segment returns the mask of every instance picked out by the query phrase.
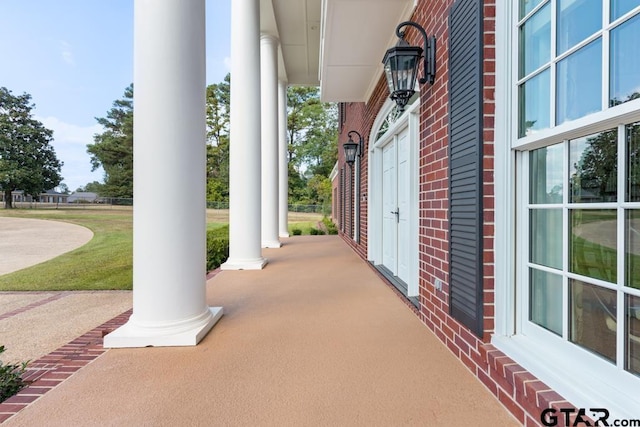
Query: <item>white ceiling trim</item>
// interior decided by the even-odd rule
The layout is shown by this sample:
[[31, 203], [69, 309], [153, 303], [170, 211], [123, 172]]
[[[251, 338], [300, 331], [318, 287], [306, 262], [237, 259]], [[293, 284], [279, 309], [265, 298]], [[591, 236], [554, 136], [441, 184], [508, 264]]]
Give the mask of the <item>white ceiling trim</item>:
[[416, 5], [416, 0], [323, 0], [322, 29], [322, 36], [320, 48], [320, 83], [322, 100], [336, 102], [365, 102], [369, 99], [383, 72], [381, 61], [387, 48], [396, 43], [395, 28], [399, 23], [411, 17]]
[[416, 5], [416, 0], [260, 0], [261, 15], [260, 20], [261, 32], [277, 37], [280, 41], [279, 56], [279, 79], [288, 81], [289, 85], [303, 85], [320, 86], [322, 100], [336, 102], [365, 102], [369, 99], [383, 72], [381, 61], [387, 48], [396, 43], [395, 28], [399, 23], [411, 17]]

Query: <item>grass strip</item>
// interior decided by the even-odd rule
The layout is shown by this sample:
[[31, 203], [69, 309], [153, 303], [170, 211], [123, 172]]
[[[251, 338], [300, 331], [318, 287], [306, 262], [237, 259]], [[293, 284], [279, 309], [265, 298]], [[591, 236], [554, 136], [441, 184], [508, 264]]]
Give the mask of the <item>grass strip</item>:
[[[94, 234], [93, 239], [83, 246], [40, 264], [0, 276], [0, 291], [49, 291], [72, 290], [132, 290], [133, 240], [133, 221], [131, 208], [104, 209], [57, 209], [53, 210], [31, 209], [0, 210], [1, 216], [61, 221], [72, 223], [89, 228]], [[310, 234], [311, 228], [316, 227], [321, 216], [317, 214], [294, 214], [290, 216], [289, 231], [293, 236], [292, 228], [302, 229], [302, 234]], [[207, 230], [223, 234], [228, 233], [228, 212], [208, 210], [207, 217]], [[220, 246], [215, 253], [219, 253], [224, 249]]]

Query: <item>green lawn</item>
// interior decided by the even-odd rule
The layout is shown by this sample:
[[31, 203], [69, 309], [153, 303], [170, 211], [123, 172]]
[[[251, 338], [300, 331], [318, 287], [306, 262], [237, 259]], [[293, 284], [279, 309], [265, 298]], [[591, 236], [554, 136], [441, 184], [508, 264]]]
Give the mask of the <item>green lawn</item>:
[[[40, 291], [63, 290], [127, 290], [132, 288], [132, 208], [123, 208], [115, 209], [105, 208], [80, 210], [76, 209], [55, 209], [50, 210], [22, 209], [8, 210], [0, 209], [0, 216], [7, 216], [64, 221], [87, 227], [95, 233], [93, 239], [84, 246], [38, 265], [0, 276], [0, 291]], [[301, 229], [304, 234], [310, 234], [311, 227], [316, 227], [321, 218], [320, 214], [294, 214], [290, 216], [289, 229], [291, 234], [293, 228]], [[228, 223], [228, 212], [208, 210], [207, 217], [207, 230], [219, 228]]]
[[95, 237], [84, 246], [38, 265], [0, 276], [0, 291], [88, 290], [131, 289], [132, 279], [132, 215], [131, 210], [80, 211], [76, 210], [1, 210], [0, 215], [63, 221], [85, 226], [93, 231]]

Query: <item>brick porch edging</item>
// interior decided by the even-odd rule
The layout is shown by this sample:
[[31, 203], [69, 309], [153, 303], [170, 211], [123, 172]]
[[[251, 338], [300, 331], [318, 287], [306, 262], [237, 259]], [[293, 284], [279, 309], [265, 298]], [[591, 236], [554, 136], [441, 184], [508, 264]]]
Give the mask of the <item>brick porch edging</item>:
[[31, 384], [0, 404], [0, 423], [5, 421], [60, 384], [74, 373], [107, 351], [102, 345], [104, 336], [126, 323], [132, 312], [132, 308], [66, 344], [56, 350], [29, 364], [23, 379]]
[[[541, 426], [540, 415], [544, 409], [553, 408], [557, 410], [570, 408], [576, 411], [571, 416], [571, 426], [577, 417], [577, 408], [563, 397], [510, 358], [490, 344], [479, 346], [481, 360], [485, 362], [479, 366], [476, 375], [492, 394], [525, 426]], [[474, 371], [473, 367], [465, 364], [470, 370]]]
[[[22, 379], [31, 384], [0, 404], [0, 424], [7, 420], [49, 391], [56, 387], [73, 374], [107, 351], [103, 346], [103, 337], [126, 323], [133, 312], [130, 309], [75, 339], [63, 346], [29, 364]], [[16, 314], [63, 297], [65, 294], [58, 294], [32, 304], [9, 314]], [[207, 273], [206, 280], [211, 279], [220, 272], [220, 267]]]

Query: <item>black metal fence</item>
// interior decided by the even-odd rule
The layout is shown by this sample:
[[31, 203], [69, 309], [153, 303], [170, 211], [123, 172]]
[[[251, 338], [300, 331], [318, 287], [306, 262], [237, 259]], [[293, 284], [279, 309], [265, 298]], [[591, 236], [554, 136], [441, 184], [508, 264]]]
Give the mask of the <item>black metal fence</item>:
[[[100, 197], [93, 200], [75, 200], [71, 202], [66, 202], [52, 203], [32, 201], [26, 202], [13, 202], [13, 206], [17, 208], [30, 209], [56, 209], [60, 208], [69, 209], [93, 209], [106, 208], [129, 207], [133, 206], [133, 198], [118, 198]], [[331, 215], [331, 204], [320, 205], [298, 204], [288, 204], [289, 212], [304, 213], [315, 213], [325, 215]], [[207, 208], [212, 209], [225, 210], [229, 209], [229, 203], [218, 201], [207, 201]]]

